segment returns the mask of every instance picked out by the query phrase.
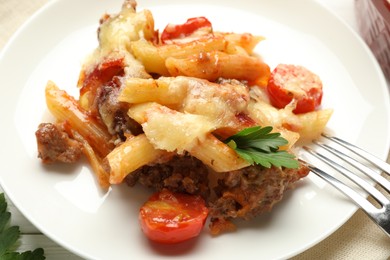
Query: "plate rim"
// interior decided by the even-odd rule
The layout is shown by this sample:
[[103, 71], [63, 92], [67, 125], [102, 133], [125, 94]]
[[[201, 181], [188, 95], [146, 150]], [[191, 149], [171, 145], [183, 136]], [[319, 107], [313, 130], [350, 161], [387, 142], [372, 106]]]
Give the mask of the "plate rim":
[[[49, 2], [45, 4], [40, 8], [22, 24], [6, 43], [2, 49], [0, 53], [0, 64], [3, 59], [5, 55], [17, 39], [19, 37], [32, 21], [33, 21], [52, 6], [56, 5], [60, 2], [64, 2], [66, 0], [55, 0]], [[328, 12], [339, 19], [339, 23], [340, 22], [347, 26], [350, 32], [355, 35], [355, 38], [361, 42], [360, 44], [365, 47], [365, 51], [370, 57], [376, 70], [380, 72], [382, 71], [377, 61], [372, 53], [368, 47], [364, 42], [353, 29], [338, 16], [334, 13], [327, 9]], [[331, 230], [320, 239], [318, 241], [314, 241], [312, 244], [301, 249], [300, 252], [293, 254], [293, 256], [298, 254], [311, 247], [317, 244], [326, 238], [337, 230], [341, 226], [355, 213], [358, 208], [356, 206], [353, 210], [352, 208], [349, 216], [343, 221], [339, 223], [338, 227]], [[58, 242], [62, 241], [51, 234], [43, 232], [47, 236], [53, 239], [57, 243], [72, 252], [81, 256], [89, 257], [89, 256], [75, 250], [71, 245], [68, 245]], [[0, 184], [3, 189], [9, 198], [12, 202], [14, 201], [13, 196], [8, 196], [8, 194], [12, 194], [12, 192], [8, 190], [8, 187], [3, 185], [1, 175], [0, 178]], [[384, 159], [389, 154], [388, 149], [390, 146], [390, 135], [388, 135], [386, 141], [387, 151], [383, 156]], [[387, 103], [385, 104], [387, 108], [390, 108], [389, 94], [387, 90], [381, 88], [387, 96]], [[385, 87], [387, 83], [383, 73], [378, 73]], [[29, 215], [24, 212], [20, 206], [14, 203], [17, 208], [22, 212], [24, 216]], [[34, 221], [32, 224], [41, 230], [45, 230]], [[387, 122], [390, 126], [390, 122], [389, 118]], [[315, 3], [319, 4], [316, 0]], [[31, 220], [28, 218], [29, 222]], [[320, 6], [324, 7], [323, 5]]]

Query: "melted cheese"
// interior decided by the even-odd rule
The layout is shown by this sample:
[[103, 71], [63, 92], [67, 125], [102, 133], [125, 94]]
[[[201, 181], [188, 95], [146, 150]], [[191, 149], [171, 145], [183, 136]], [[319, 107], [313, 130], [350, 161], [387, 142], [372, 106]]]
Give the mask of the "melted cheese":
[[111, 16], [105, 19], [100, 26], [98, 31], [99, 45], [91, 55], [87, 59], [84, 64], [84, 69], [87, 74], [91, 72], [94, 68], [100, 64], [105, 60], [114, 60], [120, 58], [124, 58], [125, 64], [125, 76], [129, 77], [146, 78], [150, 78], [150, 75], [146, 72], [144, 67], [139, 61], [135, 59], [131, 51], [131, 43], [140, 39], [151, 40], [154, 36], [155, 33], [153, 16], [149, 10], [144, 10], [140, 12], [136, 12], [135, 5], [132, 1], [126, 1], [122, 8], [121, 12], [114, 16]]
[[161, 84], [161, 82], [168, 86], [168, 90], [170, 94], [177, 97], [181, 96], [181, 101], [178, 100], [178, 106], [174, 108], [181, 112], [185, 113], [206, 116], [217, 128], [228, 127], [233, 127], [237, 124], [236, 115], [242, 112], [245, 112], [250, 99], [249, 90], [246, 86], [236, 81], [229, 81], [219, 84], [210, 82], [206, 80], [182, 76], [174, 77], [162, 77], [157, 80], [157, 84]]
[[180, 154], [191, 149], [196, 142], [205, 138], [206, 134], [214, 130], [215, 126], [206, 116], [182, 113], [159, 104], [151, 102], [152, 103], [143, 103], [138, 105], [132, 106], [129, 110], [128, 114], [134, 119], [142, 125], [145, 134], [150, 142], [156, 149], [160, 149], [168, 151], [175, 151]]
[[222, 84], [211, 83], [204, 80], [200, 80], [188, 79], [188, 92], [187, 96], [184, 100], [182, 110], [187, 113], [189, 113], [207, 116], [213, 123], [219, 127], [233, 127], [237, 122], [236, 115], [246, 110], [247, 105], [249, 101], [249, 92], [246, 86], [238, 83], [234, 84], [230, 83]]

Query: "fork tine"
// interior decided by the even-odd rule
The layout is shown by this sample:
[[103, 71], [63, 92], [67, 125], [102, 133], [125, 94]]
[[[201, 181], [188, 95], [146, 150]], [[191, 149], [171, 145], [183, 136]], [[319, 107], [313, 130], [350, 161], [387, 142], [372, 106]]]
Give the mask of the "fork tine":
[[327, 173], [320, 169], [306, 162], [306, 163], [311, 171], [339, 190], [341, 192], [351, 199], [355, 204], [365, 210], [369, 215], [377, 210], [373, 205], [358, 193], [354, 190], [342, 182]]
[[383, 189], [390, 193], [390, 182], [387, 180], [377, 172], [370, 168], [360, 163], [355, 159], [346, 154], [343, 153], [326, 144], [316, 141], [314, 141], [314, 143], [328, 151], [337, 157], [341, 159], [346, 161], [356, 169], [363, 173], [382, 186]]
[[322, 136], [330, 140], [335, 142], [351, 151], [357, 155], [373, 164], [380, 168], [383, 172], [387, 173], [390, 177], [390, 165], [384, 161], [375, 156], [368, 152], [354, 145], [339, 138], [331, 136], [328, 135], [323, 133]]
[[[382, 205], [389, 203], [389, 200], [380, 192], [373, 186], [368, 183], [355, 174], [350, 171], [344, 167], [334, 161], [319, 153], [310, 148], [305, 146], [304, 149], [327, 164], [328, 165], [344, 175], [345, 176], [362, 188], [367, 192], [374, 198]], [[347, 160], [340, 155], [335, 153], [337, 151], [333, 150], [335, 151], [330, 150], [331, 153], [349, 163], [352, 163]], [[355, 167], [359, 170], [363, 172], [362, 169]], [[320, 170], [317, 167], [316, 171]], [[322, 146], [322, 144], [318, 145]], [[370, 170], [372, 169], [367, 168]], [[361, 197], [361, 195], [358, 196]], [[325, 147], [324, 148], [327, 150]]]
[[[367, 182], [358, 175], [356, 175], [357, 170], [374, 180], [390, 193], [390, 182], [377, 171], [381, 170], [390, 176], [390, 165], [358, 147], [340, 139], [323, 134], [323, 136], [333, 142], [327, 144], [316, 141], [312, 143], [319, 145], [322, 151], [329, 153], [330, 157], [320, 153], [318, 149], [314, 150], [306, 146], [303, 147], [307, 152], [334, 169], [338, 172], [344, 175], [368, 193], [372, 195], [380, 205], [378, 208], [377, 203], [371, 203], [365, 195], [355, 190], [346, 183], [339, 180], [322, 170], [303, 160], [299, 159], [308, 166], [312, 173], [317, 175], [326, 181], [348, 197], [366, 213], [390, 238], [390, 204], [389, 199], [372, 184]], [[337, 149], [337, 146], [345, 148], [352, 152], [357, 156], [350, 156]], [[339, 162], [350, 164], [345, 167], [334, 161], [337, 157], [342, 160]], [[371, 163], [372, 167], [362, 161], [362, 160]]]

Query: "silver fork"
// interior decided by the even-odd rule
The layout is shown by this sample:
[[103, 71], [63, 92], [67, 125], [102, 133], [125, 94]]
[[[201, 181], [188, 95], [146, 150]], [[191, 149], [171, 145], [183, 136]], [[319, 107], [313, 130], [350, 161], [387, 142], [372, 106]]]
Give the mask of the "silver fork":
[[[390, 165], [364, 150], [341, 139], [323, 134], [327, 143], [316, 141], [313, 142], [321, 149], [313, 149], [307, 146], [302, 147], [308, 152], [337, 171], [345, 176], [364, 190], [366, 195], [351, 187], [351, 184], [347, 184], [338, 179], [321, 169], [305, 161], [311, 171], [332, 185], [347, 196], [367, 214], [390, 238], [390, 200], [374, 185], [380, 185], [384, 191], [390, 194], [390, 183], [385, 177], [381, 176], [381, 172], [385, 173], [390, 176]], [[371, 195], [378, 205], [372, 204], [367, 198], [367, 194]], [[362, 178], [364, 175], [369, 177], [373, 181], [368, 181]], [[328, 155], [324, 155], [323, 151], [327, 151]], [[335, 156], [336, 160], [332, 159], [331, 156]], [[359, 177], [356, 172], [362, 173]], [[344, 148], [344, 152], [340, 150]]]

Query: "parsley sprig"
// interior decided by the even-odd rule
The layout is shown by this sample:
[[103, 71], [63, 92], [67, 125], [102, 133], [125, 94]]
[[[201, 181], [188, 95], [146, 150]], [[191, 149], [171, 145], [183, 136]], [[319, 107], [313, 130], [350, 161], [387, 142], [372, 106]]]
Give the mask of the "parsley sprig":
[[274, 129], [270, 126], [263, 127], [257, 126], [253, 127], [247, 128], [230, 137], [225, 140], [226, 144], [236, 151], [239, 156], [247, 161], [251, 164], [257, 164], [267, 168], [269, 168], [273, 165], [277, 167], [298, 168], [299, 164], [294, 155], [283, 150], [279, 150], [280, 146], [286, 145], [289, 142], [281, 136], [280, 133], [270, 133]]
[[11, 217], [11, 213], [7, 211], [7, 203], [5, 199], [4, 193], [1, 193], [0, 196], [0, 260], [41, 260], [45, 259], [44, 252], [43, 248], [38, 248], [33, 251], [19, 252], [14, 251], [16, 242], [18, 241], [20, 235], [20, 231], [18, 226], [8, 226], [9, 221]]

